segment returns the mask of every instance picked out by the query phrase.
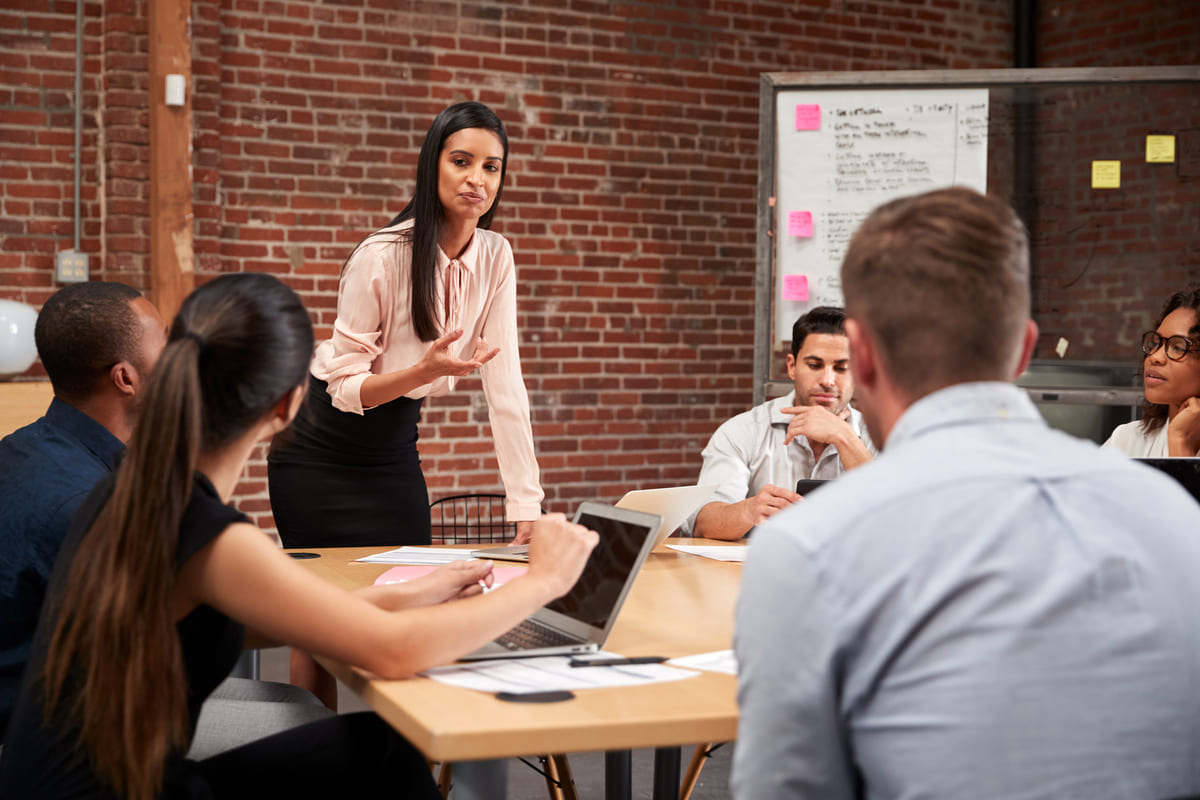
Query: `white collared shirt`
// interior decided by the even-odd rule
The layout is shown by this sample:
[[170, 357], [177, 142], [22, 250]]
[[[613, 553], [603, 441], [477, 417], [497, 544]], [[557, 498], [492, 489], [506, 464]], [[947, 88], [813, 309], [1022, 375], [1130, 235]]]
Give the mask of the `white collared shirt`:
[[[783, 409], [796, 405], [794, 393], [768, 401], [728, 420], [718, 428], [702, 452], [703, 464], [697, 485], [715, 485], [719, 487], [707, 502], [737, 503], [754, 495], [768, 484], [793, 491], [799, 479], [834, 479], [845, 471], [835, 445], [826, 445], [818, 459], [806, 437], [797, 435], [790, 444], [784, 445], [787, 427], [794, 415], [783, 413]], [[877, 452], [868, 434], [861, 413], [851, 408], [849, 424], [874, 456]], [[690, 534], [694, 529], [695, 514], [684, 523], [684, 530]]]

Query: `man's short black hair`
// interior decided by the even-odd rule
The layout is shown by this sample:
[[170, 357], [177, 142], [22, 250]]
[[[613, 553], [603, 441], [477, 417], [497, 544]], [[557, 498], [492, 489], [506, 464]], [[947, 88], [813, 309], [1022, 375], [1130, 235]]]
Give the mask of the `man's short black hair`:
[[824, 334], [845, 335], [844, 323], [846, 316], [844, 309], [838, 307], [820, 306], [812, 309], [797, 319], [793, 326], [792, 333], [791, 355], [795, 358], [808, 335], [814, 333]]
[[38, 353], [56, 394], [66, 399], [83, 399], [93, 392], [98, 381], [117, 362], [135, 360], [139, 351], [140, 332], [137, 315], [131, 303], [142, 296], [139, 291], [122, 283], [110, 282], [84, 282], [66, 286], [50, 297], [39, 312], [35, 326], [35, 341]]

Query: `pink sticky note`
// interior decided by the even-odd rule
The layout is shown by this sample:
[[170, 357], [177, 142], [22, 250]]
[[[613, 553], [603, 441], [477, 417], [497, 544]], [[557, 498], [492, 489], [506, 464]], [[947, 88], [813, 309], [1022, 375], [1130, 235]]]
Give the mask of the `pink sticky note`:
[[809, 298], [808, 280], [806, 275], [783, 275], [783, 299], [789, 301], [807, 301]]
[[813, 223], [811, 211], [788, 211], [788, 234], [792, 236], [807, 237], [812, 237], [813, 233]]
[[795, 130], [820, 130], [820, 106], [817, 104], [798, 104], [795, 109]]

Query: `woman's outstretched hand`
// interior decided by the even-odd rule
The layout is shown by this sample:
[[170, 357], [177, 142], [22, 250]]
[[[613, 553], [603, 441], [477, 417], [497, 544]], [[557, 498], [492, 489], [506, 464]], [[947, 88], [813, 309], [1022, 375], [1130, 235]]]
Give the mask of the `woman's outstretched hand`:
[[461, 359], [449, 351], [451, 346], [462, 337], [464, 330], [458, 329], [444, 335], [433, 342], [418, 365], [429, 378], [429, 382], [441, 377], [448, 376], [463, 377], [478, 369], [499, 354], [499, 348], [489, 349], [486, 341], [482, 336], [477, 339], [474, 351], [469, 361]]

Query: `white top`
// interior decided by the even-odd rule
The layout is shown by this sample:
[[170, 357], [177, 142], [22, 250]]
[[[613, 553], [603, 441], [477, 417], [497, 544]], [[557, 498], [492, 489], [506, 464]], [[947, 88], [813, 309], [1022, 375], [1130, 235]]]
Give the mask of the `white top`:
[[1114, 448], [1133, 458], [1169, 458], [1168, 437], [1168, 426], [1166, 422], [1156, 431], [1148, 435], [1142, 431], [1139, 420], [1117, 426], [1103, 447]]
[[[477, 228], [465, 253], [452, 261], [438, 248], [435, 304], [438, 309], [449, 309], [441, 331], [464, 330], [463, 336], [451, 347], [461, 359], [471, 359], [479, 335], [500, 353], [479, 370], [487, 403], [499, 469], [507, 497], [506, 513], [513, 522], [540, 517], [543, 496], [532, 438], [529, 402], [520, 364], [516, 315], [515, 267], [510, 244], [501, 234]], [[311, 367], [312, 375], [327, 382], [334, 407], [349, 413], [363, 414], [360, 389], [369, 374], [382, 374], [412, 366], [420, 361], [433, 342], [421, 342], [411, 322], [411, 245], [397, 234], [413, 225], [410, 221], [373, 233], [352, 253], [344, 268], [339, 287], [337, 316], [332, 336], [317, 347]], [[413, 399], [445, 394], [453, 389], [459, 378], [444, 376], [405, 395]]]
[[[794, 393], [763, 403], [724, 422], [713, 435], [702, 453], [704, 461], [697, 485], [715, 485], [719, 487], [706, 502], [737, 503], [754, 495], [768, 484], [792, 490], [799, 479], [834, 479], [845, 471], [835, 445], [826, 445], [818, 460], [806, 436], [798, 435], [789, 445], [784, 444], [787, 428], [793, 416], [781, 410], [796, 405]], [[851, 408], [848, 423], [873, 455], [877, 454], [860, 413]], [[697, 510], [682, 526], [687, 534], [693, 533]]]

